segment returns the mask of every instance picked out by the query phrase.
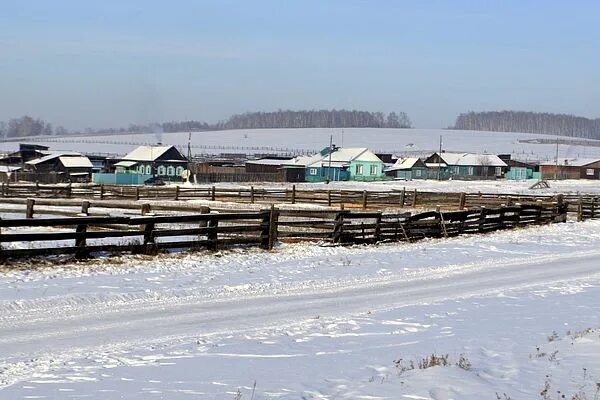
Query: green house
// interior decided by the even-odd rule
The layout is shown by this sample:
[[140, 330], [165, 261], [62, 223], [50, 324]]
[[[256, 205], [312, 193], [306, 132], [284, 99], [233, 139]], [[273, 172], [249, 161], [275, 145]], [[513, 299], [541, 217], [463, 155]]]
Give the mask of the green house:
[[317, 155], [305, 159], [305, 181], [310, 182], [337, 181], [373, 181], [385, 179], [384, 168], [385, 164], [373, 152], [366, 148], [334, 148], [333, 152], [324, 151]]
[[408, 158], [401, 158], [397, 160], [395, 164], [385, 170], [386, 175], [395, 179], [404, 180], [423, 179], [427, 179], [428, 175], [427, 167], [421, 159], [416, 157], [412, 157]]
[[115, 173], [100, 173], [94, 174], [93, 179], [95, 183], [120, 184], [143, 184], [151, 178], [157, 177], [164, 181], [180, 182], [183, 181], [182, 176], [183, 171], [187, 169], [188, 160], [175, 146], [139, 146], [131, 152], [126, 155], [118, 162], [114, 165], [115, 169]]

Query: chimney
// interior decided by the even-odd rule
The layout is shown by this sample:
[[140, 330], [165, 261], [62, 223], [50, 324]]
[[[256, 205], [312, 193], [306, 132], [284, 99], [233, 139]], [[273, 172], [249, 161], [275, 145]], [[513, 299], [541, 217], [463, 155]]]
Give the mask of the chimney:
[[568, 165], [568, 161], [566, 158], [564, 161], [564, 165], [567, 166]]

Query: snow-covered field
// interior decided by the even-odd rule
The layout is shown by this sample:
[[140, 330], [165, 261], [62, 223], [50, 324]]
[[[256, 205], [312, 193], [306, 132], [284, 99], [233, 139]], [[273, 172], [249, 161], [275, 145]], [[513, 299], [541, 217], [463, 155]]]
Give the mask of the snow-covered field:
[[[131, 257], [25, 270], [6, 269], [0, 272], [0, 398], [187, 399], [519, 399], [592, 398], [600, 394], [600, 220], [523, 229], [484, 235], [415, 243], [343, 248], [298, 244], [282, 245], [272, 252], [236, 250], [210, 255], [201, 253], [164, 256], [160, 258]], [[448, 365], [419, 369], [419, 362], [433, 354], [448, 358]]]
[[[552, 144], [523, 143], [519, 140], [556, 140], [556, 136], [524, 133], [508, 133], [431, 129], [393, 129], [359, 128], [336, 129], [314, 128], [312, 129], [265, 129], [213, 131], [192, 133], [193, 153], [233, 153], [238, 152], [259, 153], [269, 153], [271, 148], [298, 150], [317, 151], [328, 146], [330, 137], [333, 136], [334, 143], [339, 146], [354, 147], [368, 147], [378, 152], [388, 153], [392, 152], [401, 155], [417, 155], [430, 154], [439, 149], [439, 140], [442, 135], [443, 147], [446, 151], [503, 153], [509, 153], [520, 159], [547, 160], [555, 160], [556, 146]], [[183, 149], [187, 149], [188, 137], [187, 131], [178, 133], [146, 134], [137, 134], [57, 138], [58, 142], [45, 141], [41, 138], [35, 138], [36, 142], [50, 146], [54, 150], [82, 151], [83, 147], [89, 147], [88, 151], [124, 154], [134, 149], [137, 144], [153, 144], [160, 141], [164, 144], [178, 145]], [[600, 147], [573, 145], [559, 145], [559, 158], [579, 158], [600, 157]], [[18, 149], [18, 142], [0, 142], [0, 151], [12, 151]], [[83, 144], [79, 140], [90, 142], [92, 146]], [[564, 140], [569, 138], [559, 137]]]
[[[248, 188], [252, 185], [256, 188], [291, 188], [294, 184], [297, 190], [354, 190], [385, 191], [406, 189], [411, 190], [438, 192], [493, 193], [538, 195], [567, 194], [600, 194], [600, 180], [572, 180], [548, 181], [550, 188], [536, 189], [530, 189], [538, 180], [511, 181], [507, 180], [482, 180], [472, 181], [450, 180], [445, 181], [427, 180], [414, 180], [408, 181], [394, 180], [392, 181], [366, 182], [357, 182], [351, 181], [323, 183], [275, 183], [271, 182], [265, 183], [242, 184], [236, 183], [216, 183], [215, 187], [241, 187]], [[202, 184], [197, 186], [209, 188], [209, 184]]]

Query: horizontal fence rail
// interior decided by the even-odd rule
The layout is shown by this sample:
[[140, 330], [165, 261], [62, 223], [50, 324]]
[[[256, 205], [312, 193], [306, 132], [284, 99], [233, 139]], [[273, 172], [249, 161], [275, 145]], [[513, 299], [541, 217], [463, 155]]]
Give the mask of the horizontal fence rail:
[[201, 200], [240, 203], [255, 204], [307, 204], [324, 206], [381, 210], [409, 208], [439, 208], [443, 210], [463, 210], [481, 207], [496, 207], [517, 204], [549, 204], [563, 201], [569, 205], [568, 212], [576, 216], [579, 221], [600, 217], [598, 197], [589, 195], [536, 195], [485, 193], [431, 192], [404, 189], [381, 191], [297, 189], [295, 185], [290, 188], [258, 188], [252, 187], [234, 188], [211, 186], [168, 186], [164, 187], [101, 185], [71, 185], [9, 184], [3, 183], [0, 188], [0, 198], [71, 198], [95, 200], [129, 200], [133, 201], [148, 200]]
[[[81, 203], [81, 211], [77, 216], [57, 217], [53, 215], [62, 212], [73, 213], [73, 211], [36, 209], [36, 201], [28, 199], [22, 217], [0, 218], [0, 261], [23, 257], [70, 254], [82, 259], [97, 253], [121, 254], [126, 252], [150, 254], [169, 249], [201, 249], [214, 250], [236, 246], [252, 246], [268, 250], [278, 241], [317, 241], [333, 244], [370, 244], [401, 241], [412, 242], [427, 238], [444, 238], [467, 234], [477, 234], [532, 225], [540, 225], [566, 221], [568, 204], [559, 202], [548, 204], [518, 204], [489, 208], [485, 207], [459, 211], [429, 211], [420, 213], [343, 210], [288, 210], [274, 208], [257, 211], [213, 212], [206, 206], [196, 206], [196, 212], [192, 213], [189, 207], [181, 207], [181, 214], [154, 215], [149, 204], [136, 205], [140, 216], [90, 215], [91, 204], [96, 207], [117, 208], [118, 204], [107, 202], [92, 203], [86, 200]], [[21, 209], [2, 209], [3, 215], [23, 213]], [[50, 200], [37, 200], [38, 204], [58, 204]], [[24, 205], [20, 200], [10, 199], [13, 205]], [[37, 215], [45, 216], [47, 210], [52, 217], [33, 218]], [[77, 202], [69, 201], [73, 207]]]

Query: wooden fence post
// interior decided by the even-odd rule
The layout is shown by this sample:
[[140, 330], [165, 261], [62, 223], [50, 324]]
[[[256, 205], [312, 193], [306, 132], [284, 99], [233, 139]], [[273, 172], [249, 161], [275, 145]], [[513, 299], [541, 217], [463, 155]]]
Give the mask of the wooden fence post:
[[273, 249], [274, 244], [277, 240], [278, 234], [278, 226], [279, 210], [274, 207], [274, 205], [271, 206], [270, 215], [269, 240], [269, 250]]
[[583, 221], [583, 199], [582, 195], [579, 195], [578, 204], [577, 217], [577, 221], [579, 222]]
[[211, 201], [215, 201], [216, 199], [216, 191], [215, 186], [212, 186], [211, 193]]
[[466, 199], [466, 195], [463, 191], [461, 194], [460, 192], [459, 203], [459, 210], [463, 210], [465, 209]]
[[5, 189], [3, 188], [5, 188], [5, 184], [3, 183], [1, 183], [0, 197], [5, 197], [4, 193]]
[[484, 227], [483, 226], [485, 222], [486, 218], [487, 211], [485, 206], [482, 206], [480, 210], [480, 216], [478, 222], [478, 230], [480, 233], [484, 231]]
[[331, 207], [332, 203], [331, 190], [328, 190], [327, 192], [327, 196], [328, 206]]
[[150, 204], [146, 203], [141, 205], [141, 215], [145, 215], [151, 213], [151, 208]]
[[89, 214], [89, 212], [90, 202], [86, 200], [82, 202], [81, 213], [82, 214], [83, 214], [86, 216], [90, 215]]
[[255, 201], [255, 199], [254, 186], [251, 186], [250, 189], [250, 202], [252, 205]]
[[381, 228], [382, 212], [378, 212], [378, 214], [376, 218], [375, 229], [374, 234], [374, 238], [376, 243], [381, 241]]
[[99, 197], [100, 195], [100, 200], [103, 200], [104, 198], [104, 184], [101, 184], [100, 187], [100, 192]]
[[269, 250], [272, 248], [271, 235], [272, 234], [271, 229], [272, 228], [271, 224], [272, 210], [266, 210], [262, 212], [262, 217], [260, 227], [261, 227], [260, 236], [260, 248], [265, 250]]
[[364, 189], [362, 196], [362, 208], [365, 209], [367, 208], [367, 202], [368, 192], [365, 190]]
[[591, 219], [595, 219], [596, 215], [596, 204], [597, 198], [595, 197], [592, 198], [591, 206], [591, 210], [590, 217]]
[[399, 203], [401, 208], [405, 207], [404, 206], [405, 200], [406, 189], [407, 188], [403, 187], [402, 191], [401, 191]]
[[341, 211], [337, 213], [336, 214], [333, 233], [332, 237], [333, 243], [340, 243], [343, 239], [343, 233], [344, 217], [345, 211]]
[[174, 200], [177, 201], [179, 200], [180, 192], [180, 187], [178, 184], [175, 189], [175, 193]]
[[26, 200], [26, 211], [25, 216], [28, 220], [29, 219], [33, 218], [34, 212], [35, 199], [30, 199], [32, 198]]
[[72, 197], [72, 185], [73, 184], [69, 183], [67, 189], [67, 197], [70, 198]]
[[412, 202], [412, 208], [415, 208], [417, 204], [417, 189], [414, 189], [413, 197]]
[[209, 219], [208, 222], [208, 228], [210, 229], [207, 234], [207, 239], [208, 243], [207, 246], [208, 250], [215, 251], [218, 249], [218, 231], [217, 231], [219, 220], [215, 217], [216, 218]]
[[144, 235], [143, 233], [144, 241], [144, 254], [152, 254], [156, 252], [154, 233], [155, 223], [148, 223], [143, 226]]
[[80, 259], [85, 258], [88, 256], [86, 249], [86, 239], [85, 235], [87, 231], [87, 224], [76, 225], [76, 232], [78, 235], [75, 240], [75, 247], [77, 248], [76, 253], [76, 258]]
[[292, 186], [291, 199], [291, 204], [295, 204], [296, 200], [296, 189], [295, 185]]

